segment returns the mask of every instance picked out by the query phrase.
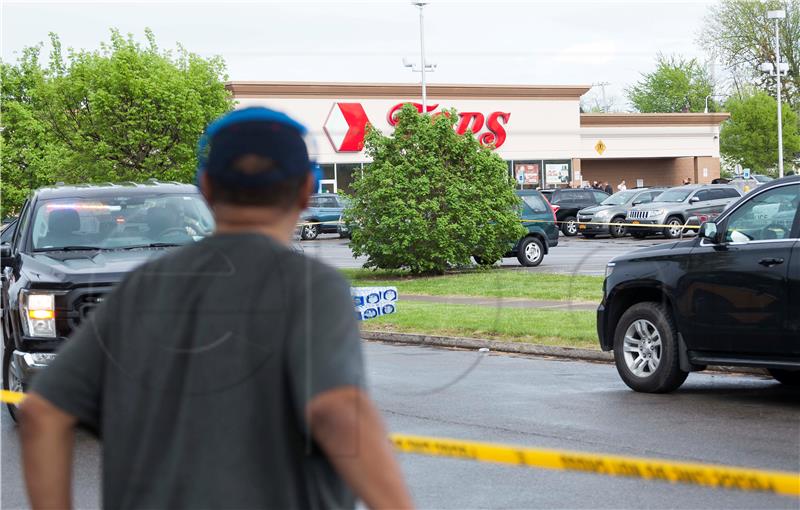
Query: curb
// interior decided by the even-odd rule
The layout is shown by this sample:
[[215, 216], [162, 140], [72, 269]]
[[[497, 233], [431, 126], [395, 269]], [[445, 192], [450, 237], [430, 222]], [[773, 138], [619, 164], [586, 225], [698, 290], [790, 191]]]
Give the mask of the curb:
[[[400, 344], [462, 349], [472, 350], [482, 348], [488, 348], [492, 351], [501, 353], [530, 355], [550, 357], [567, 360], [613, 363], [614, 359], [613, 353], [597, 350], [567, 347], [550, 346], [537, 344], [508, 342], [486, 339], [463, 337], [454, 337], [379, 331], [361, 331], [361, 338], [365, 340]], [[710, 366], [704, 371], [728, 374], [742, 374], [762, 376], [768, 376], [763, 369], [744, 367]]]

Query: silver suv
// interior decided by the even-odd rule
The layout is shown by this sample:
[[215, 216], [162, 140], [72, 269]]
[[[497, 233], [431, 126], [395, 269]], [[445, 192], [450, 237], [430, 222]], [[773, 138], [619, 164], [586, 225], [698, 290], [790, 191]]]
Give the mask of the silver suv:
[[653, 202], [643, 205], [634, 207], [628, 211], [626, 217], [627, 229], [633, 237], [643, 238], [651, 234], [661, 233], [668, 238], [675, 238], [681, 235], [684, 226], [694, 210], [700, 208], [719, 206], [723, 208], [732, 201], [743, 195], [735, 186], [710, 184], [712, 185], [689, 185], [672, 188], [665, 191], [655, 198]]
[[[663, 192], [665, 188], [637, 188], [629, 190], [620, 191], [608, 197], [599, 205], [581, 209], [578, 213], [578, 230], [585, 238], [591, 238], [601, 234], [609, 234], [613, 237], [622, 237], [627, 233], [624, 224], [628, 208], [651, 202], [654, 198]], [[605, 225], [609, 223], [617, 225]]]

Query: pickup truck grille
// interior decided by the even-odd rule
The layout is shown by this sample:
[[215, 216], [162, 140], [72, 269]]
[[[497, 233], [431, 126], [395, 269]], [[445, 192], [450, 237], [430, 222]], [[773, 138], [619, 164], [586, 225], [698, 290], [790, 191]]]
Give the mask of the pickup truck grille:
[[628, 219], [647, 219], [648, 217], [648, 211], [644, 210], [629, 210], [627, 216]]
[[73, 330], [81, 324], [103, 300], [108, 293], [103, 291], [87, 290], [78, 294], [74, 299], [72, 303], [72, 308], [73, 312], [69, 314], [70, 316], [69, 326]]

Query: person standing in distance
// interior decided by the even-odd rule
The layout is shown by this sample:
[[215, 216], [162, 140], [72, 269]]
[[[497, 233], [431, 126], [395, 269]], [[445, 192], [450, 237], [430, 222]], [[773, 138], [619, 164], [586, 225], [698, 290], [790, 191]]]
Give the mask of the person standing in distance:
[[306, 129], [287, 115], [263, 108], [248, 108], [228, 113], [209, 126], [199, 148], [198, 183], [218, 223], [213, 236], [160, 257], [129, 274], [66, 343], [52, 364], [32, 380], [32, 390], [19, 409], [26, 484], [32, 508], [71, 508], [72, 443], [75, 426], [81, 423], [98, 432], [102, 439], [103, 507], [108, 508], [354, 508], [357, 495], [370, 508], [407, 508], [413, 506], [378, 412], [364, 390], [365, 378], [358, 327], [348, 285], [335, 269], [290, 250], [292, 232], [315, 187], [315, 176], [304, 139]]
[[627, 181], [623, 180], [618, 184], [617, 189], [617, 191], [623, 191], [627, 190], [626, 182]]

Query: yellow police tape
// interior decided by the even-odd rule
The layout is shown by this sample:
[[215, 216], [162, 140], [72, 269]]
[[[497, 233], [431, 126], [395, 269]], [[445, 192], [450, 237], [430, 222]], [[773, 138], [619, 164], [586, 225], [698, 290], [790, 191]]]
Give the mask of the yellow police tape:
[[677, 462], [662, 460], [568, 451], [517, 447], [507, 445], [397, 434], [391, 434], [390, 438], [399, 452], [448, 457], [478, 461], [500, 463], [557, 470], [579, 471], [611, 476], [619, 476], [749, 491], [758, 491], [800, 497], [800, 473], [759, 470], [708, 464]]
[[[800, 497], [800, 473], [759, 470], [708, 464], [692, 463], [581, 452], [520, 447], [507, 445], [399, 434], [391, 434], [390, 438], [396, 450], [401, 452], [454, 458], [557, 470], [588, 472], [601, 475], [630, 477], [669, 482], [716, 487], [746, 491], [758, 491]], [[0, 402], [18, 404], [26, 397], [24, 393], [5, 390], [0, 390]]]

